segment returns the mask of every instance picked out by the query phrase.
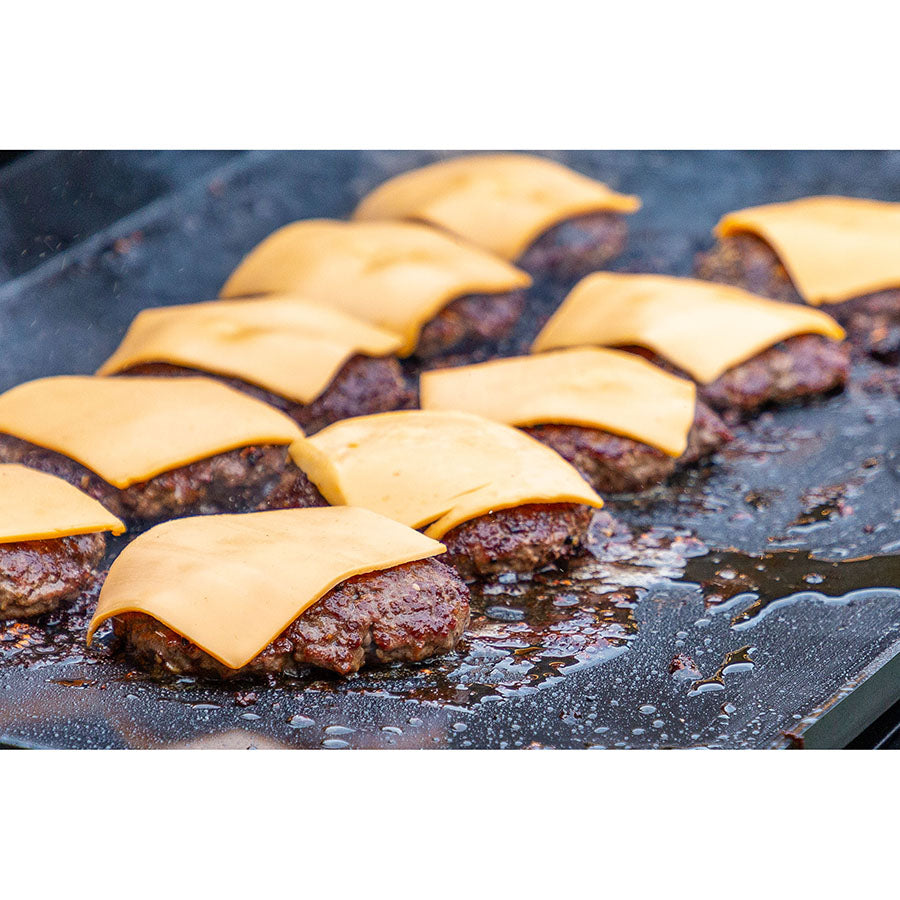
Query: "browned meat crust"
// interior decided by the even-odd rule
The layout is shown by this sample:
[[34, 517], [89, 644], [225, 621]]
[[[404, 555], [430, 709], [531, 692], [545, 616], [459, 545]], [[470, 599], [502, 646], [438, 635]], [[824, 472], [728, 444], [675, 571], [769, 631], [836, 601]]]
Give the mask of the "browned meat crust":
[[196, 646], [146, 614], [127, 613], [113, 619], [114, 632], [127, 656], [142, 668], [159, 677], [170, 675], [192, 675], [216, 679], [296, 673], [301, 666], [314, 666], [347, 675], [367, 665], [399, 661], [414, 662], [453, 651], [469, 621], [468, 589], [453, 570], [432, 558], [350, 578], [334, 588], [298, 618], [252, 661], [237, 671], [227, 667]]
[[[833, 341], [820, 335], [797, 335], [775, 345], [747, 361], [728, 370], [712, 383], [698, 386], [698, 396], [708, 405], [731, 419], [748, 415], [764, 407], [802, 401], [843, 389], [850, 376], [850, 354], [847, 345]], [[638, 354], [665, 369], [684, 378], [690, 376], [646, 348], [628, 346], [621, 348]]]
[[125, 376], [147, 375], [165, 377], [205, 375], [221, 381], [279, 409], [297, 421], [306, 434], [311, 434], [341, 419], [399, 409], [412, 408], [415, 402], [415, 393], [407, 383], [398, 360], [392, 357], [375, 358], [357, 355], [347, 361], [323, 393], [309, 404], [299, 403], [236, 378], [231, 378], [189, 368], [165, 363], [148, 363], [136, 365], [117, 374]]
[[746, 362], [727, 371], [711, 384], [698, 386], [698, 393], [706, 403], [718, 410], [736, 410], [748, 414], [766, 405], [779, 405], [823, 395], [842, 389], [849, 378], [850, 368], [849, 347], [818, 335], [798, 335], [769, 348]]
[[550, 277], [564, 279], [578, 278], [597, 270], [622, 253], [626, 244], [627, 232], [626, 218], [621, 214], [613, 212], [599, 212], [564, 221], [544, 232], [517, 261], [518, 266], [536, 277]]
[[448, 551], [443, 559], [454, 566], [466, 581], [507, 572], [529, 573], [576, 556], [583, 550], [594, 509], [584, 505], [568, 503], [548, 504], [528, 504], [483, 515], [459, 525], [441, 538]]
[[32, 617], [56, 610], [62, 603], [73, 600], [90, 584], [105, 553], [106, 543], [104, 534], [97, 533], [50, 539], [0, 543], [0, 619]]
[[500, 294], [470, 295], [454, 299], [430, 321], [421, 330], [415, 355], [420, 359], [428, 359], [448, 353], [478, 348], [487, 343], [494, 344], [509, 334], [522, 314], [525, 304], [525, 291], [516, 291]]
[[[789, 302], [803, 302], [788, 273], [769, 244], [754, 234], [742, 233], [722, 238], [713, 249], [697, 257], [696, 270], [700, 278], [736, 285], [754, 293]], [[853, 298], [842, 303], [828, 304], [821, 307], [840, 322], [847, 331], [849, 341], [877, 358], [890, 362], [900, 362], [900, 288]]]
[[679, 468], [694, 463], [711, 454], [733, 437], [719, 417], [703, 404], [698, 402], [685, 453], [676, 459], [649, 445], [597, 429], [573, 425], [556, 424], [535, 426], [523, 429], [532, 436], [551, 447], [573, 465], [599, 493], [615, 493], [638, 492], [663, 482]]
[[317, 490], [289, 457], [288, 448], [282, 445], [251, 446], [228, 451], [169, 471], [121, 490], [114, 487], [77, 462], [60, 454], [8, 435], [0, 434], [0, 462], [22, 464], [63, 478], [99, 501], [116, 516], [132, 524], [141, 525], [182, 516], [327, 505]]

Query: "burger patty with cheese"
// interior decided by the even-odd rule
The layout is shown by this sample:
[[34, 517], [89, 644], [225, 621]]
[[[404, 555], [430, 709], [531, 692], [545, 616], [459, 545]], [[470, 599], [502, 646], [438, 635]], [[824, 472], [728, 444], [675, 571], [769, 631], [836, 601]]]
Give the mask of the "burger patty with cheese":
[[182, 519], [160, 525], [137, 538], [113, 564], [88, 633], [110, 619], [118, 647], [134, 664], [156, 676], [187, 675], [222, 680], [244, 677], [295, 675], [308, 665], [347, 675], [367, 665], [419, 661], [454, 650], [469, 620], [469, 592], [457, 573], [439, 560], [444, 546], [408, 528], [363, 509], [341, 507]]
[[25, 383], [0, 396], [0, 462], [19, 464], [61, 477], [104, 505], [111, 513], [132, 524], [141, 525], [176, 516], [324, 505], [325, 501], [290, 457], [287, 447], [304, 436], [292, 420], [270, 407], [210, 379], [122, 378], [63, 376]]

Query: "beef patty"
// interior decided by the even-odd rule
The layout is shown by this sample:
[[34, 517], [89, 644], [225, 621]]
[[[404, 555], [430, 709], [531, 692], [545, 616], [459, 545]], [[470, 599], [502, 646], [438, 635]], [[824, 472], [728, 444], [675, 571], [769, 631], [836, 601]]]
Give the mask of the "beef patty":
[[732, 438], [732, 434], [719, 417], [703, 403], [697, 402], [694, 420], [688, 436], [688, 445], [681, 457], [674, 458], [647, 444], [598, 429], [568, 424], [551, 424], [527, 427], [523, 429], [533, 437], [552, 448], [574, 466], [597, 492], [604, 493], [638, 492], [663, 482], [679, 468], [692, 464], [712, 454]]
[[422, 328], [414, 355], [420, 359], [430, 359], [451, 352], [463, 351], [480, 347], [487, 343], [494, 344], [508, 335], [519, 319], [525, 307], [525, 291], [513, 291], [508, 293], [467, 295], [453, 300]]
[[[843, 389], [850, 376], [850, 352], [846, 345], [816, 334], [808, 334], [791, 337], [763, 351], [745, 362], [733, 367], [709, 384], [697, 384], [698, 397], [732, 421], [752, 413], [764, 407], [802, 401]], [[688, 375], [651, 351], [637, 347], [622, 347], [642, 356], [662, 368], [684, 378]]]
[[119, 490], [79, 463], [61, 454], [8, 435], [0, 434], [0, 462], [21, 464], [62, 478], [97, 500], [116, 516], [131, 524], [144, 525], [170, 518], [186, 516], [328, 505], [318, 491], [291, 459], [286, 445], [260, 445], [234, 449], [162, 473], [146, 481]]
[[594, 511], [591, 506], [569, 503], [549, 503], [545, 504], [527, 504], [486, 514], [460, 524], [441, 538], [448, 551], [443, 559], [454, 566], [464, 579], [469, 581], [506, 572], [529, 573], [579, 555], [584, 547]]
[[602, 267], [624, 251], [627, 234], [627, 225], [624, 215], [614, 212], [599, 212], [563, 221], [540, 235], [515, 264], [537, 278], [550, 277], [564, 279], [579, 278]]
[[104, 534], [96, 533], [58, 538], [0, 543], [0, 619], [33, 617], [55, 610], [65, 602], [74, 600], [93, 581], [97, 566], [104, 557], [106, 542]]
[[[735, 285], [751, 292], [787, 302], [804, 303], [789, 274], [770, 245], [754, 234], [740, 233], [721, 239], [713, 249], [697, 258], [696, 269], [698, 276], [705, 279]], [[861, 296], [839, 303], [824, 305], [820, 307], [838, 320], [847, 331], [849, 341], [877, 358], [894, 363], [900, 361], [900, 288]]]
[[295, 620], [255, 658], [242, 668], [234, 671], [153, 618], [142, 613], [128, 613], [112, 618], [114, 633], [126, 655], [141, 668], [157, 676], [190, 675], [217, 679], [296, 673], [302, 666], [314, 666], [347, 675], [367, 665], [395, 662], [416, 662], [453, 651], [469, 621], [469, 592], [455, 571], [435, 559], [427, 559], [349, 578], [331, 590]]
[[242, 380], [166, 363], [145, 363], [130, 367], [116, 374], [124, 376], [203, 376], [215, 378], [282, 411], [298, 422], [306, 434], [312, 434], [339, 420], [362, 415], [411, 408], [415, 402], [415, 393], [407, 383], [398, 360], [392, 357], [371, 357], [356, 355], [346, 362], [322, 394], [308, 404], [299, 403]]

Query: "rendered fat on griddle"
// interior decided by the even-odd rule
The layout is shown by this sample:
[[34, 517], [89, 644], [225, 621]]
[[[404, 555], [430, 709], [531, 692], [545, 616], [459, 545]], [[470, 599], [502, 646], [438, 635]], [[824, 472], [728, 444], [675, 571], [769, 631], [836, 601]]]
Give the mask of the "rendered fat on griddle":
[[74, 459], [120, 490], [168, 471], [226, 451], [255, 444], [288, 444], [302, 439], [303, 433], [291, 419], [264, 403], [213, 380], [204, 377], [179, 379], [140, 377], [116, 379], [91, 376], [58, 376], [24, 383], [0, 395], [0, 431]]
[[98, 370], [99, 375], [114, 374], [143, 363], [168, 363], [239, 379], [295, 401], [309, 404], [322, 394], [345, 363], [356, 354], [380, 358], [397, 352], [401, 346], [401, 337], [341, 311], [297, 297], [278, 297], [253, 300], [212, 302], [143, 310], [134, 320], [118, 349]]
[[167, 626], [234, 670], [246, 665], [301, 614], [334, 587], [351, 577], [435, 556], [445, 551], [443, 545], [409, 528], [367, 510], [345, 507], [279, 510], [239, 515], [200, 516], [169, 521], [150, 529], [125, 548], [110, 569], [87, 633], [88, 644], [99, 626], [110, 617], [130, 612], [145, 613]]
[[492, 255], [422, 224], [390, 222], [347, 222], [321, 219], [295, 222], [273, 233], [248, 254], [229, 278], [221, 292], [222, 298], [274, 294], [294, 293], [337, 308], [401, 336], [400, 356], [413, 353], [422, 327], [454, 299], [473, 294], [501, 294], [527, 287], [531, 282], [530, 276]]
[[539, 334], [532, 347], [533, 353], [557, 348], [594, 345], [618, 346], [635, 345], [648, 348], [689, 374], [700, 383], [710, 383], [726, 371], [791, 336], [816, 333], [838, 341], [846, 336], [842, 328], [826, 313], [806, 306], [765, 299], [735, 287], [687, 278], [658, 275], [635, 275], [603, 272], [590, 275], [577, 284]]
[[835, 303], [883, 290], [900, 288], [900, 204], [859, 198], [831, 196], [817, 196], [781, 203], [758, 206], [729, 213], [717, 225], [716, 234], [721, 237], [747, 232], [757, 235], [772, 247], [790, 276], [797, 290], [808, 303], [816, 305]]
[[478, 154], [453, 158], [398, 175], [378, 187], [362, 200], [354, 214], [356, 220], [412, 219], [427, 222], [459, 236], [509, 261], [515, 261], [545, 231], [564, 220], [597, 212], [633, 213], [640, 208], [640, 199], [612, 191], [608, 186], [549, 159], [525, 154]]
[[526, 504], [573, 503], [602, 507], [602, 499], [591, 489], [575, 469], [553, 451], [517, 429], [473, 415], [458, 412], [404, 411], [353, 418], [339, 422], [290, 448], [295, 461], [330, 503], [366, 507], [415, 528], [424, 528], [427, 535], [439, 539], [457, 525], [490, 512]]
[[60, 478], [16, 464], [0, 464], [0, 545], [13, 542], [49, 539], [108, 531], [118, 535], [125, 531], [125, 525], [97, 501]]
[[671, 457], [683, 454], [694, 417], [696, 392], [695, 383], [670, 374], [635, 355], [615, 350], [592, 348], [576, 348], [523, 357], [500, 359], [476, 365], [427, 371], [420, 376], [421, 408], [432, 410], [459, 410], [515, 426], [566, 424], [592, 428], [622, 435], [660, 449]]

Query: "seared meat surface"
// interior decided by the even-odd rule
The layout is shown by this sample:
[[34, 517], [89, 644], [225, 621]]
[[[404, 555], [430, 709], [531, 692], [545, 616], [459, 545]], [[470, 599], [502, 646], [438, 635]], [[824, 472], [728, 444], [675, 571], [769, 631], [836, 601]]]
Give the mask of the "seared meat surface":
[[[818, 335], [810, 334], [791, 337], [765, 350], [748, 360], [728, 370], [710, 384], [697, 384], [698, 397], [730, 421], [750, 414], [764, 407], [802, 401], [843, 389], [850, 376], [850, 353], [848, 345]], [[690, 377], [666, 360], [645, 348], [628, 346], [622, 348], [638, 354], [664, 369], [682, 377]]]
[[663, 482], [680, 467], [696, 462], [713, 453], [732, 438], [730, 431], [716, 414], [702, 403], [698, 402], [685, 453], [676, 459], [647, 444], [598, 429], [574, 425], [554, 424], [527, 427], [523, 429], [533, 437], [549, 446], [570, 462], [599, 493], [615, 493], [638, 492]]
[[486, 343], [493, 344], [508, 335], [519, 319], [525, 307], [525, 291], [514, 291], [509, 293], [469, 295], [453, 300], [422, 328], [415, 354], [421, 360], [429, 359], [449, 353], [478, 348]]
[[505, 572], [529, 573], [579, 555], [584, 547], [594, 511], [590, 506], [570, 503], [549, 503], [545, 504], [527, 504], [486, 514], [458, 525], [441, 538], [448, 551], [444, 558], [468, 581]]
[[[698, 276], [705, 279], [735, 285], [754, 293], [789, 302], [804, 303], [787, 271], [770, 245], [754, 234], [743, 233], [725, 237], [710, 251], [698, 257], [696, 267]], [[876, 357], [888, 362], [897, 362], [900, 358], [900, 288], [862, 296], [839, 303], [822, 305], [822, 309], [839, 321], [847, 331], [850, 342]]]
[[63, 603], [74, 600], [93, 580], [97, 565], [102, 561], [106, 547], [105, 534], [96, 533], [58, 538], [4, 543], [0, 544], [0, 619], [33, 617], [55, 610]]
[[341, 419], [399, 409], [411, 408], [415, 401], [415, 393], [408, 385], [398, 360], [392, 357], [375, 358], [357, 355], [348, 360], [321, 395], [308, 404], [299, 403], [236, 378], [230, 378], [167, 363], [147, 363], [134, 366], [117, 374], [122, 375], [171, 377], [203, 375], [217, 379], [279, 409], [298, 422], [306, 434], [312, 434]]
[[798, 335], [769, 348], [751, 359], [727, 371], [712, 383], [698, 386], [698, 393], [706, 403], [718, 410], [735, 410], [746, 414], [768, 405], [779, 405], [824, 395], [843, 388], [850, 376], [850, 356], [848, 347], [819, 335]]
[[347, 675], [369, 665], [399, 661], [415, 662], [453, 651], [469, 621], [469, 591], [454, 570], [435, 559], [427, 559], [353, 577], [336, 586], [292, 623], [252, 661], [238, 671], [229, 668], [186, 639], [146, 614], [129, 613], [113, 618], [114, 633], [126, 655], [140, 667], [158, 677], [170, 675], [192, 675], [216, 679], [296, 673], [303, 666], [314, 666]]
[[61, 477], [99, 501], [116, 516], [132, 524], [147, 524], [169, 518], [196, 515], [327, 505], [317, 490], [290, 458], [287, 445], [250, 446], [229, 451], [162, 473], [146, 481], [121, 489], [116, 488], [79, 463], [63, 455], [8, 435], [0, 435], [0, 462], [21, 464]]
[[540, 235], [515, 264], [536, 277], [550, 277], [564, 279], [579, 278], [602, 267], [621, 254], [625, 246], [627, 234], [627, 225], [624, 215], [614, 212], [599, 212], [563, 221]]

